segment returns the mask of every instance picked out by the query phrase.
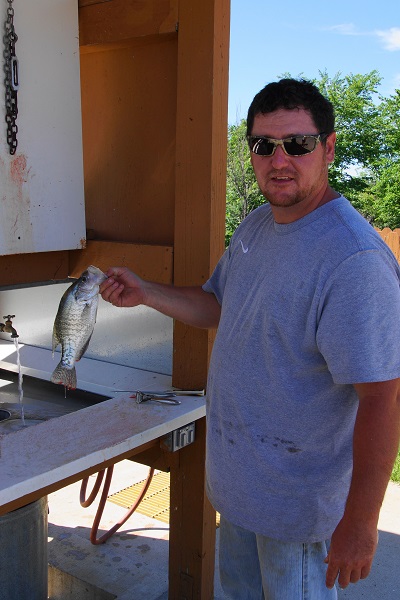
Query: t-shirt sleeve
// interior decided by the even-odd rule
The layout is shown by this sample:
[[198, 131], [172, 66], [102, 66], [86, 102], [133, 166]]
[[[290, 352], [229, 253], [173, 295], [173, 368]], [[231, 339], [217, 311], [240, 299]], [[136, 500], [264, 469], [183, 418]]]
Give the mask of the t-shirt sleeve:
[[400, 377], [400, 296], [399, 273], [385, 253], [379, 250], [361, 251], [347, 259], [337, 267], [324, 286], [320, 301], [319, 320], [317, 328], [317, 344], [326, 361], [334, 381], [338, 384], [347, 384], [389, 380]]
[[229, 249], [227, 249], [219, 261], [211, 276], [202, 286], [204, 291], [211, 293], [215, 295], [220, 305], [222, 305], [222, 301], [224, 290], [226, 283], [227, 276], [229, 265]]

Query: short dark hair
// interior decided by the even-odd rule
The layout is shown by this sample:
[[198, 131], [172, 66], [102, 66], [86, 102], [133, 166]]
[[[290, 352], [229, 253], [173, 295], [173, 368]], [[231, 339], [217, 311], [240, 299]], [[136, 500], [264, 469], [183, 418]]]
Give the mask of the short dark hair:
[[279, 109], [285, 109], [290, 110], [298, 108], [303, 108], [309, 111], [319, 132], [331, 133], [334, 131], [335, 121], [334, 109], [332, 104], [319, 90], [312, 82], [304, 79], [285, 78], [278, 81], [267, 84], [254, 98], [249, 108], [247, 118], [247, 135], [251, 135], [255, 116], [258, 114], [267, 114]]

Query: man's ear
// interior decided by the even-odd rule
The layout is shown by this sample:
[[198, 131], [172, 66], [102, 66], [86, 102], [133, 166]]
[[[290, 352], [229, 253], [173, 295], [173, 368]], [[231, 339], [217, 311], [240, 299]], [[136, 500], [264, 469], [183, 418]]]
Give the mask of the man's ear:
[[336, 132], [332, 132], [326, 139], [325, 145], [326, 149], [326, 156], [328, 164], [332, 163], [334, 161], [335, 155], [335, 154]]

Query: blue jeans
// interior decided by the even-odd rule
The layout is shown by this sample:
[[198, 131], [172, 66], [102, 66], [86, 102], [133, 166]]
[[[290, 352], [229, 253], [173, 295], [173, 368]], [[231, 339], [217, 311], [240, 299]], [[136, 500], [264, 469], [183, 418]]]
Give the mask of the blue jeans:
[[219, 563], [221, 585], [225, 595], [231, 600], [337, 600], [336, 587], [330, 590], [325, 586], [326, 566], [324, 560], [327, 554], [327, 542], [322, 542], [306, 544], [281, 542], [252, 532], [232, 524], [221, 516], [220, 523], [220, 540]]

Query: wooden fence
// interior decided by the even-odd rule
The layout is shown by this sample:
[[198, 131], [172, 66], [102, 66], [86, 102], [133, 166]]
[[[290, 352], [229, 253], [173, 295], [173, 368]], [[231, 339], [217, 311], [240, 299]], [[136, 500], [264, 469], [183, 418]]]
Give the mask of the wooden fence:
[[384, 228], [383, 230], [377, 229], [376, 230], [381, 236], [388, 246], [389, 246], [399, 262], [400, 262], [400, 229], [392, 230], [388, 228]]

